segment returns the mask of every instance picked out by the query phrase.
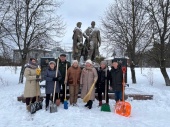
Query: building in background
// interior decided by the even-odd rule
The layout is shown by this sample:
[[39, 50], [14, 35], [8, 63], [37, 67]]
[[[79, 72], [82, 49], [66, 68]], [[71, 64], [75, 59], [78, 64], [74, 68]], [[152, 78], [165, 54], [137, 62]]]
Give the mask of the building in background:
[[[34, 49], [30, 50], [30, 51], [27, 56], [28, 61], [30, 57], [31, 58], [32, 57], [38, 59], [36, 60], [40, 62], [41, 57], [51, 57], [55, 58], [59, 57], [61, 53], [65, 53], [67, 57], [67, 60], [71, 62], [72, 60], [72, 52], [70, 51], [66, 51], [60, 47], [56, 47], [50, 50], [48, 49], [49, 50], [45, 49]], [[21, 60], [21, 56], [19, 51], [20, 50], [16, 49], [14, 50], [13, 51], [13, 62], [17, 64], [20, 64]]]

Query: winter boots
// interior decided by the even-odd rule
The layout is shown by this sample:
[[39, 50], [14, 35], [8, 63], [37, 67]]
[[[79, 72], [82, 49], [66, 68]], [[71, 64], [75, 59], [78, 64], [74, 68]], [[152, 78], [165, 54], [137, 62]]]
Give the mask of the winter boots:
[[89, 100], [86, 105], [83, 106], [88, 107], [89, 103]]
[[92, 100], [89, 100], [89, 104], [88, 108], [91, 109], [92, 108], [92, 104], [93, 104]]
[[89, 100], [85, 106], [86, 108], [87, 106], [90, 110], [92, 108], [92, 104], [93, 104], [92, 100]]

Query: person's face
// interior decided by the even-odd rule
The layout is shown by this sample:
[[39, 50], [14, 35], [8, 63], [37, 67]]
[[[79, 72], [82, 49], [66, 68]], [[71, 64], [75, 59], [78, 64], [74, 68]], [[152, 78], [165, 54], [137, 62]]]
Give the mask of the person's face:
[[103, 70], [104, 68], [105, 70], [106, 66], [105, 64], [101, 64], [100, 66]]
[[92, 22], [91, 25], [93, 29], [95, 26], [95, 22]]
[[78, 63], [76, 61], [73, 65], [74, 67], [78, 67]]
[[63, 63], [66, 59], [66, 57], [64, 56], [60, 56], [60, 59]]
[[53, 69], [54, 69], [55, 65], [52, 63], [51, 65], [50, 63], [50, 68]]
[[113, 62], [112, 65], [116, 70], [118, 66], [118, 63], [117, 62]]
[[81, 28], [81, 24], [78, 24], [78, 27]]
[[36, 63], [36, 59], [35, 61], [33, 58], [32, 63]]
[[92, 65], [90, 63], [86, 63], [86, 67], [90, 67]]

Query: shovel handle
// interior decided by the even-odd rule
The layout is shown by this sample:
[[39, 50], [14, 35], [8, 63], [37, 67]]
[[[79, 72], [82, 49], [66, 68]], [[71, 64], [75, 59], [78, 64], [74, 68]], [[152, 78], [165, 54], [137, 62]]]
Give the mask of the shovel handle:
[[[53, 99], [53, 104], [54, 102], [55, 95], [56, 87], [56, 82], [55, 80], [54, 86]], [[56, 78], [58, 75], [58, 69], [59, 59], [57, 59], [57, 63], [56, 74]]]
[[66, 66], [65, 75], [65, 101], [66, 99], [66, 92], [67, 86], [66, 82], [67, 78], [67, 64], [66, 62]]
[[122, 95], [122, 101], [124, 101], [124, 91], [125, 79], [126, 67], [124, 67], [126, 66], [122, 67], [123, 76], [123, 80], [122, 84], [123, 88]]

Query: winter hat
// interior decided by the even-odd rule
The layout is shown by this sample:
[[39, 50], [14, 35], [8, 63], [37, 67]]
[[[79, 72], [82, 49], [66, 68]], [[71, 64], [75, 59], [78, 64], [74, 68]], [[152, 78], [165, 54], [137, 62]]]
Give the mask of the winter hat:
[[55, 61], [51, 61], [50, 60], [49, 65], [52, 64], [54, 64], [56, 67], [56, 65]]
[[59, 55], [62, 56], [66, 57], [66, 54], [62, 53], [62, 54]]
[[86, 64], [87, 63], [92, 64], [92, 62], [89, 58], [85, 63]]
[[113, 58], [112, 63], [115, 62], [119, 63], [118, 62], [118, 60], [114, 59]]
[[76, 63], [78, 64], [78, 61], [77, 60], [73, 60], [72, 62], [72, 66], [75, 62]]
[[32, 60], [30, 60], [26, 67], [30, 68], [35, 69], [39, 66], [38, 65], [37, 63], [33, 63]]
[[100, 65], [103, 64], [106, 66], [107, 64], [107, 62], [105, 61], [101, 61]]

